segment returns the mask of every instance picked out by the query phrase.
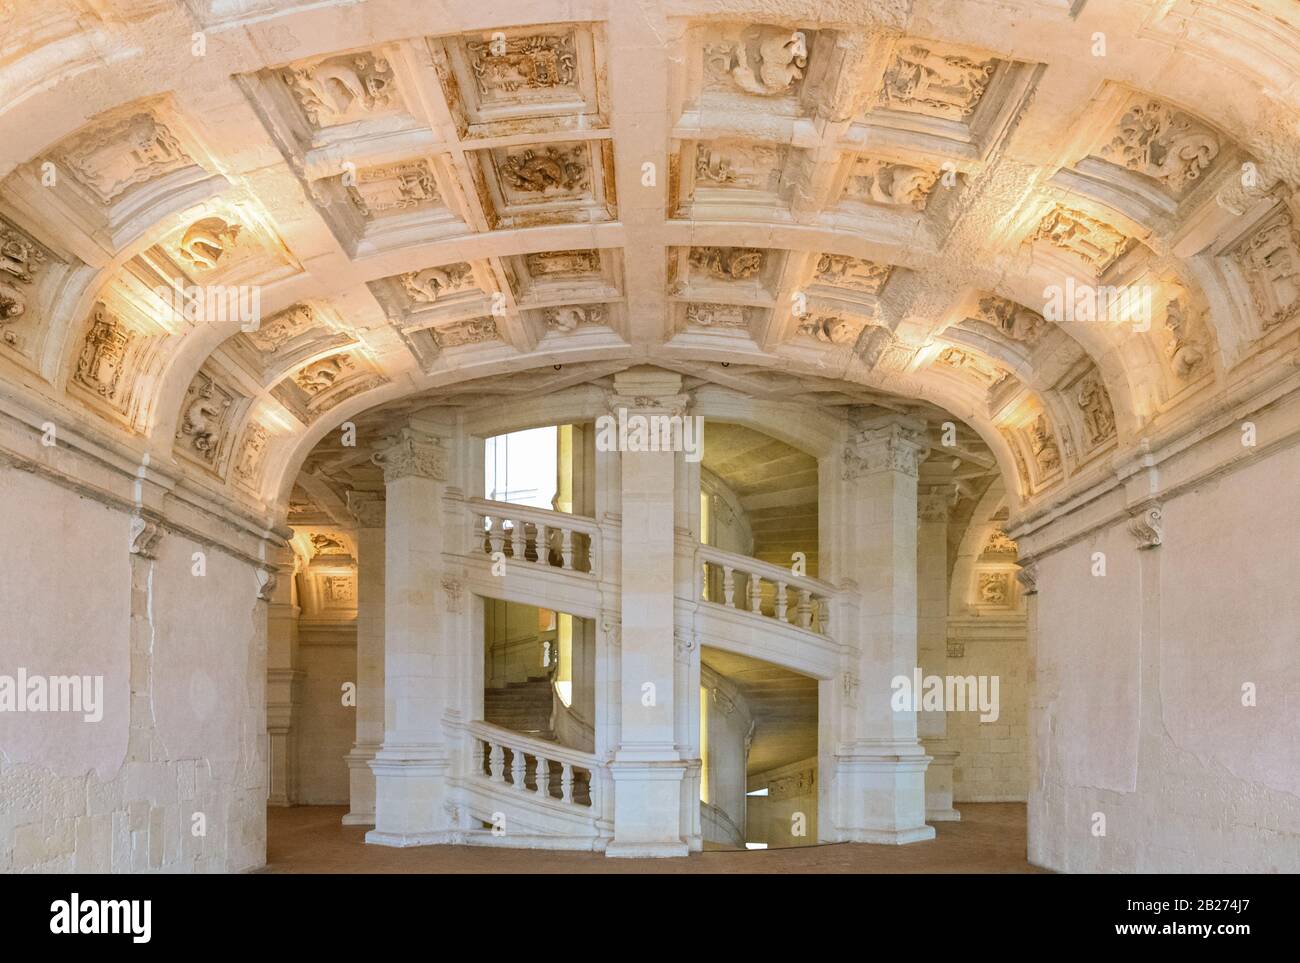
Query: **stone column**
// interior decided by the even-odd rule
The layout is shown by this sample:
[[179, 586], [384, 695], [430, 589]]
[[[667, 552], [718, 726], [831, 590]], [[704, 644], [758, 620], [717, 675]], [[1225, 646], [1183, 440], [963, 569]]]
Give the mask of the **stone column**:
[[279, 569], [263, 586], [262, 595], [268, 603], [267, 646], [267, 721], [269, 772], [268, 805], [282, 807], [294, 805], [297, 795], [297, 742], [296, 717], [301, 701], [301, 684], [304, 674], [298, 667], [298, 619], [300, 612], [294, 592], [297, 557], [287, 550], [272, 562]]
[[449, 841], [450, 820], [444, 808], [449, 758], [442, 718], [451, 688], [452, 655], [441, 642], [440, 626], [445, 606], [441, 580], [443, 539], [442, 496], [447, 473], [446, 454], [438, 437], [408, 426], [384, 444], [373, 458], [383, 468], [386, 486], [384, 656], [385, 727], [383, 743], [370, 764], [376, 780], [375, 828], [365, 835], [367, 842], [393, 846], [425, 845]]
[[[682, 786], [689, 765], [679, 748], [677, 733], [677, 672], [674, 631], [675, 485], [677, 454], [671, 451], [624, 450], [621, 459], [621, 574], [620, 739], [611, 769], [615, 787], [615, 831], [606, 855], [619, 857], [684, 856], [688, 851], [689, 826], [683, 825]], [[634, 427], [653, 423], [636, 419], [684, 417], [686, 397], [681, 394], [680, 376], [656, 370], [634, 369], [615, 376], [614, 418], [624, 419], [629, 429], [627, 449], [637, 447]]]
[[348, 492], [348, 509], [357, 520], [358, 580], [355, 734], [354, 746], [345, 758], [349, 771], [350, 810], [342, 819], [343, 824], [373, 826], [375, 822], [375, 776], [369, 765], [383, 743], [385, 723], [384, 674], [385, 576], [385, 502], [377, 493]]
[[917, 467], [927, 448], [922, 424], [902, 417], [892, 416], [861, 424], [852, 433], [843, 458], [840, 517], [846, 529], [836, 548], [842, 557], [836, 567], [858, 587], [856, 625], [849, 627], [850, 645], [856, 643], [856, 699], [849, 709], [835, 763], [837, 837], [841, 840], [880, 843], [905, 843], [934, 837], [934, 828], [925, 825], [925, 770], [930, 761], [917, 738], [916, 712], [893, 710], [891, 681], [899, 675], [911, 680], [917, 665]]
[[[954, 496], [950, 482], [919, 497], [918, 544], [918, 663], [924, 676], [934, 675], [947, 676], [948, 572], [948, 522]], [[925, 772], [926, 819], [930, 821], [957, 821], [961, 814], [953, 808], [953, 768], [957, 753], [947, 747], [947, 713], [943, 711], [925, 711], [918, 714], [917, 727], [926, 752], [932, 760]]]

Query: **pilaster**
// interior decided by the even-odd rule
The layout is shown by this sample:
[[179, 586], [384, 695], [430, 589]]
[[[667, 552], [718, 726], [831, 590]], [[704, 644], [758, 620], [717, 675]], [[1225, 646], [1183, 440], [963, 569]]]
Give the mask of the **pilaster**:
[[355, 742], [345, 759], [349, 772], [350, 810], [343, 818], [343, 824], [373, 826], [375, 822], [375, 776], [369, 765], [381, 747], [384, 737], [385, 513], [385, 501], [377, 493], [348, 492], [348, 508], [357, 521], [358, 580], [356, 670]]

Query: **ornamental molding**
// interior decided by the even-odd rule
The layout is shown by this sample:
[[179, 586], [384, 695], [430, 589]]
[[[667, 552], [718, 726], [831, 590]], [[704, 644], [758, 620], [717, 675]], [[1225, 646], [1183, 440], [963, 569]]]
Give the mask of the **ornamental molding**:
[[403, 478], [418, 477], [445, 482], [447, 470], [447, 455], [442, 446], [442, 440], [436, 436], [408, 427], [400, 430], [397, 435], [385, 438], [379, 449], [372, 456], [372, 462], [383, 470], [385, 482], [390, 483]]

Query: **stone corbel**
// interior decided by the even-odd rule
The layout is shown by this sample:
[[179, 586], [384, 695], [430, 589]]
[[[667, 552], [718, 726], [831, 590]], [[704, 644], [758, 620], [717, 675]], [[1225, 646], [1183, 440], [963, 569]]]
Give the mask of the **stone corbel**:
[[1142, 505], [1129, 524], [1129, 531], [1137, 541], [1139, 551], [1157, 547], [1162, 544], [1163, 531], [1162, 526], [1162, 506], [1156, 502], [1149, 502]]
[[372, 457], [372, 462], [383, 470], [386, 483], [408, 477], [420, 477], [445, 482], [447, 471], [447, 456], [440, 437], [409, 427], [400, 430], [397, 435], [386, 438]]
[[257, 570], [257, 576], [259, 583], [258, 598], [269, 602], [273, 601], [274, 593], [278, 585], [279, 578], [277, 570], [267, 568]]
[[161, 540], [164, 530], [158, 521], [143, 515], [137, 514], [131, 518], [129, 534], [129, 553], [148, 559], [155, 559], [158, 546]]

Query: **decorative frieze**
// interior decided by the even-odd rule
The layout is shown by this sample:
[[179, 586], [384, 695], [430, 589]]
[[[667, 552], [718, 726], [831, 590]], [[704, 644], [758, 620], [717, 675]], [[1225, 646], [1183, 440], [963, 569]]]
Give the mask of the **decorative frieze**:
[[447, 469], [447, 455], [443, 448], [441, 439], [413, 428], [404, 428], [396, 435], [385, 439], [372, 458], [373, 463], [382, 469], [386, 484], [407, 477], [419, 477], [440, 481], [445, 481]]

